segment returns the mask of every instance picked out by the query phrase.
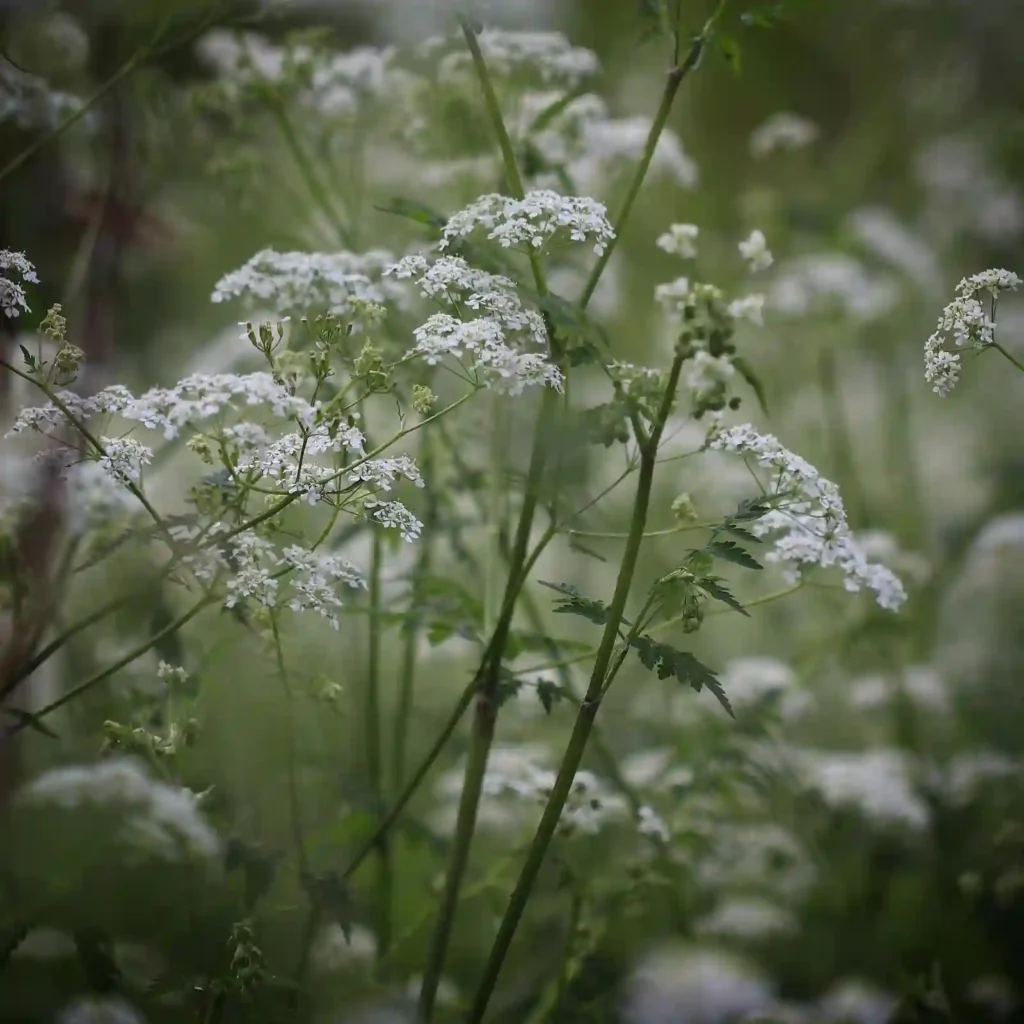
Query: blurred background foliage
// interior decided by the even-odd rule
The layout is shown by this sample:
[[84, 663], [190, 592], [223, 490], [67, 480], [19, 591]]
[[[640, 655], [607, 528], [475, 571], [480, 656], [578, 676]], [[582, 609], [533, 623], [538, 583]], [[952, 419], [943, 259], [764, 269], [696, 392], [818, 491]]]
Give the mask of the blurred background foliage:
[[[1024, 17], [1018, 0], [809, 0], [769, 30], [731, 22], [739, 60], [712, 51], [683, 87], [670, 123], [700, 170], [696, 188], [658, 179], [645, 190], [600, 301], [617, 358], [645, 364], [663, 343], [650, 289], [675, 271], [651, 241], [673, 221], [702, 227], [702, 272], [727, 287], [736, 283], [734, 240], [761, 227], [777, 257], [777, 282], [801, 262], [840, 267], [832, 298], [802, 312], [769, 303], [766, 328], [743, 337], [742, 348], [764, 382], [768, 428], [840, 484], [856, 529], [889, 532], [908, 557], [911, 604], [895, 619], [813, 590], [759, 609], [750, 622], [721, 618], [700, 634], [698, 651], [715, 666], [752, 656], [784, 662], [790, 691], [810, 695], [811, 711], [786, 713], [784, 699], [752, 699], [731, 724], [710, 706], [675, 714], [665, 684], [631, 671], [603, 710], [608, 761], [594, 755], [595, 772], [660, 751], [695, 774], [678, 808], [681, 858], [652, 865], [625, 831], [566, 839], [549, 869], [509, 965], [495, 1019], [576, 1021], [709, 1022], [761, 1007], [758, 984], [791, 1004], [819, 1005], [843, 983], [863, 983], [849, 1020], [884, 1021], [900, 998], [899, 1020], [1024, 1020], [1024, 809], [1011, 772], [953, 802], [929, 784], [928, 767], [962, 752], [1024, 759], [1024, 440], [1020, 383], [988, 356], [972, 362], [952, 398], [935, 397], [923, 380], [921, 347], [957, 279], [988, 266], [1024, 267]], [[237, 24], [280, 39], [291, 30], [326, 24], [337, 47], [411, 41], [445, 25], [453, 7], [421, 0], [285, 2], [263, 9], [203, 0], [8, 1], [0, 5], [0, 39], [9, 62], [81, 96], [122, 75], [77, 127], [15, 163], [46, 131], [0, 123], [0, 244], [29, 254], [40, 272], [34, 310], [59, 302], [104, 378], [144, 387], [233, 359], [234, 316], [208, 300], [214, 281], [262, 248], [325, 248], [327, 235], [270, 124], [242, 128], [197, 111], [193, 93], [207, 75], [193, 44], [204, 29]], [[224, 963], [233, 926], [251, 912], [246, 887], [259, 889], [258, 945], [274, 972], [290, 972], [305, 922], [289, 842], [282, 699], [273, 668], [226, 615], [157, 655], [186, 665], [201, 679], [203, 739], [181, 759], [184, 780], [214, 792], [244, 851], [225, 885], [143, 916], [114, 912], [127, 897], [113, 878], [83, 919], [118, 934], [119, 984], [154, 1022], [197, 1019], [181, 981]], [[375, 814], [362, 778], [358, 701], [367, 655], [358, 615], [337, 634], [306, 627], [289, 638], [288, 655], [306, 677], [341, 683], [339, 700], [301, 705], [299, 771], [312, 857], [323, 871], [345, 862]], [[343, 1020], [368, 1000], [378, 1021], [400, 1019], [402, 992], [422, 961], [448, 834], [430, 783], [394, 837], [397, 947], [377, 975], [364, 964], [370, 897], [361, 875], [332, 904], [354, 939], [335, 950], [340, 967], [322, 977], [316, 1020]], [[718, 960], [692, 983], [693, 944], [716, 905], [700, 865], [732, 863], [744, 850], [764, 853], [747, 886], [757, 892], [786, 869], [787, 849], [694, 827], [705, 791], [747, 818], [750, 786], [764, 802], [758, 820], [792, 830], [818, 866], [814, 884], [775, 890], [776, 906], [796, 922], [765, 934], [718, 934], [713, 948], [744, 956], [743, 967]], [[618, 114], [652, 113], [666, 64], [663, 42], [644, 38], [636, 4], [625, 0], [508, 0], [486, 13], [521, 27], [557, 27], [601, 56], [603, 94]], [[816, 793], [761, 778], [763, 748], [771, 743], [831, 751], [901, 750], [911, 761], [924, 828], [826, 804]], [[103, 986], [103, 972], [52, 931], [18, 946], [0, 969], [0, 1018], [46, 1021], [74, 993]], [[482, 832], [448, 967], [455, 993], [470, 994], [517, 862], [506, 835]], [[144, 661], [60, 721], [61, 744], [32, 737], [32, 768], [97, 755], [99, 727], [155, 667]], [[410, 764], [430, 747], [471, 664], [456, 643], [423, 652]], [[111, 629], [78, 638], [46, 682], [58, 691], [110, 660], [170, 613], [155, 600], [128, 608]], [[749, 134], [780, 109], [817, 123], [821, 136], [804, 150], [753, 159]], [[501, 743], [537, 742], [558, 751], [570, 720], [563, 704], [547, 715], [517, 703], [501, 726]], [[594, 541], [609, 565], [560, 550], [553, 573], [607, 591], [617, 548]], [[402, 248], [412, 236], [396, 218], [369, 210], [361, 225], [362, 245]], [[145, 570], [126, 556], [67, 601], [85, 611], [99, 589], [126, 586]], [[270, 984], [230, 1020], [288, 1021], [287, 999]], [[1005, 345], [1023, 350], [1024, 306], [1007, 299], [999, 322]], [[707, 482], [682, 470], [659, 494], [664, 512], [680, 489], [700, 497]], [[883, 762], [868, 783], [882, 805], [905, 783]], [[569, 933], [577, 945], [553, 995], [548, 969]], [[665, 570], [672, 540], [648, 546], [640, 574]], [[368, 189], [378, 204], [390, 199], [389, 168], [373, 168]], [[482, 110], [458, 114], [456, 130], [480, 139]], [[707, 5], [684, 0], [685, 17], [698, 29]], [[324, 172], [344, 192], [344, 152]], [[453, 558], [452, 577], [473, 588], [473, 569]], [[458, 733], [444, 765], [457, 766], [467, 740]], [[558, 622], [558, 634], [593, 641]], [[420, 198], [406, 169], [405, 196]]]

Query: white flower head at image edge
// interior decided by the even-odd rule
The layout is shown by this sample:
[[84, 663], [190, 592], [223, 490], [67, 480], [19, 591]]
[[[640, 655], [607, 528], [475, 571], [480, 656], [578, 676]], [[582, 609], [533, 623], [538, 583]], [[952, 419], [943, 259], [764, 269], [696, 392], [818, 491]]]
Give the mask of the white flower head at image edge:
[[928, 337], [924, 347], [925, 379], [933, 385], [933, 391], [942, 396], [948, 395], [959, 381], [962, 362], [960, 351], [964, 349], [981, 351], [996, 344], [996, 329], [995, 314], [1000, 294], [1007, 291], [1017, 291], [1022, 279], [1012, 272], [1000, 269], [991, 269], [961, 280], [956, 290], [956, 297], [943, 310], [934, 332]]

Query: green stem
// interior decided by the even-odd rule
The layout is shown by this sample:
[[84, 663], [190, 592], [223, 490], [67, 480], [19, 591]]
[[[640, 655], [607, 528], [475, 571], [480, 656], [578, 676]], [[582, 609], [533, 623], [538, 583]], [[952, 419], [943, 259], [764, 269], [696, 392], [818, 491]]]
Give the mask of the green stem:
[[287, 673], [276, 614], [271, 621], [276, 661], [287, 705], [287, 717], [286, 726], [288, 745], [286, 764], [290, 820], [300, 873], [303, 878], [308, 877], [310, 868], [305, 843], [297, 774], [297, 754], [295, 738], [294, 699]]
[[[660, 103], [651, 126], [640, 161], [635, 171], [622, 205], [614, 223], [614, 235], [595, 264], [589, 276], [579, 302], [581, 308], [585, 309], [593, 297], [605, 269], [614, 252], [640, 192], [654, 156], [657, 144], [669, 117], [675, 97], [685, 76], [697, 66], [705, 45], [708, 25], [705, 32], [695, 38], [682, 64], [676, 64], [668, 71]], [[717, 9], [711, 21], [718, 17]], [[720, 1], [719, 8], [725, 5]]]
[[341, 243], [347, 247], [350, 243], [350, 230], [335, 208], [328, 191], [321, 181], [314, 165], [305, 150], [283, 105], [277, 102], [270, 102], [269, 105], [276, 122], [311, 196], [330, 221]]
[[90, 690], [145, 654], [163, 639], [171, 635], [186, 624], [204, 609], [219, 599], [219, 595], [207, 593], [188, 610], [161, 630], [117, 661], [69, 691], [31, 716], [31, 720], [20, 721], [10, 727], [9, 733], [14, 734], [27, 727], [31, 721], [36, 721], [50, 714], [82, 694]]
[[[539, 489], [549, 454], [548, 435], [557, 404], [557, 391], [545, 389], [538, 414], [524, 496], [516, 531], [501, 610], [476, 677], [477, 691], [470, 748], [439, 914], [428, 952], [419, 1002], [421, 1024], [430, 1024], [447, 952], [475, 827], [478, 808], [497, 716], [497, 693], [502, 661], [518, 596], [526, 577], [529, 541], [539, 500]], [[462, 30], [480, 82], [487, 111], [501, 151], [509, 185], [517, 199], [524, 196], [523, 183], [493, 85], [474, 31], [466, 19], [461, 19]], [[540, 260], [531, 253], [530, 261], [537, 292], [543, 297], [549, 293]], [[550, 322], [546, 322], [550, 351], [557, 354], [556, 340]]]
[[509, 563], [509, 571], [499, 617], [476, 676], [476, 702], [471, 743], [438, 921], [428, 954], [419, 1006], [422, 1024], [429, 1024], [443, 967], [475, 825], [480, 796], [497, 715], [496, 697], [503, 653], [506, 645], [517, 600], [526, 578], [525, 568], [532, 560], [528, 551], [529, 540], [538, 503], [538, 492], [549, 450], [546, 442], [550, 423], [557, 404], [557, 392], [546, 388], [541, 402], [525, 492]]
[[389, 811], [381, 820], [372, 834], [364, 841], [341, 874], [343, 881], [348, 880], [376, 848], [381, 837], [387, 833], [398, 819], [446, 746], [473, 699], [477, 684], [475, 678], [464, 690], [441, 732]]
[[1024, 365], [1002, 345], [998, 342], [992, 341], [990, 346], [999, 352], [1020, 371], [1024, 373]]
[[139, 49], [105, 82], [100, 86], [74, 111], [47, 133], [41, 136], [5, 165], [0, 171], [0, 184], [4, 180], [46, 146], [57, 139], [89, 112], [100, 101], [124, 79], [129, 75], [150, 55], [162, 34], [165, 25], [163, 22], [153, 39]]
[[413, 701], [420, 634], [418, 610], [423, 590], [431, 571], [433, 548], [433, 534], [439, 518], [440, 511], [435, 489], [433, 446], [429, 433], [424, 433], [421, 439], [420, 462], [421, 474], [426, 484], [427, 504], [424, 516], [424, 530], [412, 576], [411, 599], [413, 614], [405, 629], [397, 708], [394, 727], [392, 777], [395, 791], [399, 791], [404, 781], [406, 752]]
[[650, 437], [641, 454], [639, 477], [629, 533], [606, 623], [586, 693], [581, 703], [572, 734], [543, 814], [489, 956], [467, 1023], [478, 1024], [482, 1021], [509, 948], [554, 834], [561, 814], [585, 751], [601, 701], [643, 540], [655, 470], [658, 445], [672, 406], [684, 358], [676, 354]]

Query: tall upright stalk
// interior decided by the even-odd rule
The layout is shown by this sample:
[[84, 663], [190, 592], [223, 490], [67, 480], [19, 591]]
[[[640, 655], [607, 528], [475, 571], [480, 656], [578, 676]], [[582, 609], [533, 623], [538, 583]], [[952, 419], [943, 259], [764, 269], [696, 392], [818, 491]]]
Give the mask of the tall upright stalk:
[[[476, 819], [497, 716], [497, 695], [502, 659], [519, 593], [525, 582], [524, 566], [537, 505], [539, 487], [549, 457], [547, 439], [557, 403], [554, 390], [545, 389], [538, 415], [524, 497], [511, 551], [501, 612], [476, 678], [478, 682], [471, 741], [437, 923], [428, 952], [419, 1002], [421, 1024], [430, 1024], [476, 824]], [[705, 34], [696, 40], [682, 65], [673, 64], [663, 98], [615, 226], [617, 236], [627, 221], [646, 174], [681, 80], [698, 62], [707, 32], [726, 2], [721, 0], [705, 28]], [[494, 87], [473, 28], [463, 18], [462, 29], [480, 83], [482, 96], [500, 149], [509, 188], [515, 198], [523, 198], [525, 190]], [[615, 239], [591, 272], [581, 304], [584, 308], [597, 287]], [[540, 258], [531, 252], [530, 263], [538, 294], [544, 298], [549, 292]], [[548, 322], [549, 345], [553, 359], [561, 363], [557, 340]]]
[[615, 672], [622, 662], [625, 651], [615, 650], [645, 531], [658, 447], [673, 404], [684, 357], [678, 353], [673, 361], [665, 391], [649, 436], [642, 446], [638, 482], [627, 540], [605, 626], [585, 696], [581, 702], [573, 730], [553, 787], [491, 951], [468, 1018], [469, 1024], [482, 1021], [506, 956], [548, 849], [586, 748], [602, 698]]

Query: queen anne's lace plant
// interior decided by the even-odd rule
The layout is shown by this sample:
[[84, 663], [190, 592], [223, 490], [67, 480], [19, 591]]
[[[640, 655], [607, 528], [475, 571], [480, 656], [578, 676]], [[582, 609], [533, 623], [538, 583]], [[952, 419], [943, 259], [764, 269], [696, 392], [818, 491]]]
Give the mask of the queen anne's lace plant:
[[850, 591], [871, 590], [880, 606], [894, 611], [903, 604], [906, 594], [901, 581], [886, 566], [869, 562], [849, 530], [844, 504], [835, 485], [821, 476], [814, 467], [782, 446], [774, 436], [759, 434], [749, 423], [741, 426], [713, 430], [707, 443], [710, 448], [747, 456], [760, 466], [772, 470], [768, 494], [777, 501], [776, 507], [752, 525], [754, 534], [774, 539], [774, 549], [767, 557], [771, 561], [788, 565], [796, 576], [805, 566], [838, 567], [843, 575], [845, 588]]
[[486, 194], [452, 217], [444, 227], [440, 249], [445, 250], [456, 240], [468, 237], [479, 231], [504, 246], [539, 252], [566, 241], [591, 242], [595, 253], [600, 255], [614, 236], [605, 205], [588, 197], [564, 196], [554, 191], [544, 189], [530, 192], [521, 200], [497, 194]]
[[[984, 350], [995, 342], [995, 316], [998, 299], [1002, 292], [1017, 290], [1022, 280], [1010, 271], [992, 269], [964, 279], [957, 286], [955, 299], [944, 308], [935, 330], [925, 343], [925, 376], [936, 394], [945, 396], [954, 388], [959, 379], [961, 359], [958, 349]], [[952, 340], [953, 350], [947, 347]]]
[[394, 262], [394, 256], [386, 250], [373, 250], [363, 253], [340, 252], [332, 253], [278, 252], [268, 248], [257, 253], [242, 267], [222, 277], [213, 290], [212, 301], [218, 303], [240, 298], [249, 309], [258, 310], [270, 307], [281, 315], [298, 315], [329, 313], [339, 317], [350, 317], [368, 304], [381, 304], [401, 297], [401, 292], [382, 279], [383, 271]]
[[[25, 283], [39, 283], [33, 264], [21, 253], [4, 249], [0, 251], [0, 309], [6, 317], [17, 317], [22, 312], [30, 311], [24, 289]], [[15, 274], [20, 280], [15, 279]]]
[[751, 133], [749, 144], [751, 154], [756, 158], [764, 157], [777, 150], [796, 150], [804, 148], [815, 142], [819, 135], [818, 125], [808, 119], [790, 112], [779, 112], [772, 115]]

